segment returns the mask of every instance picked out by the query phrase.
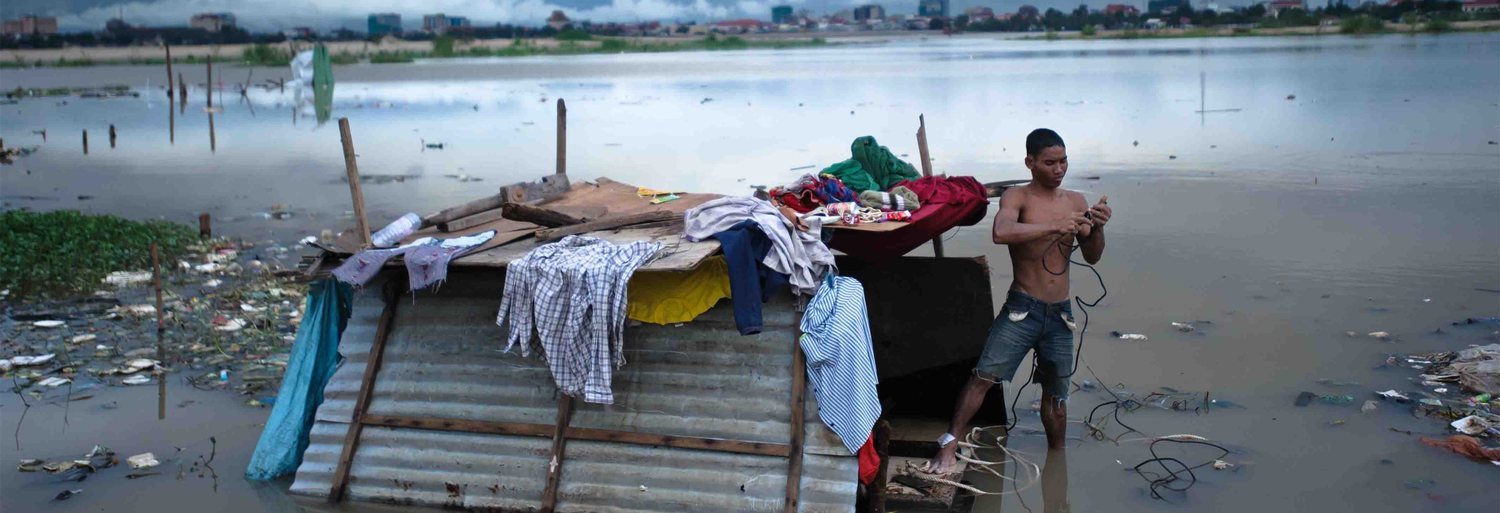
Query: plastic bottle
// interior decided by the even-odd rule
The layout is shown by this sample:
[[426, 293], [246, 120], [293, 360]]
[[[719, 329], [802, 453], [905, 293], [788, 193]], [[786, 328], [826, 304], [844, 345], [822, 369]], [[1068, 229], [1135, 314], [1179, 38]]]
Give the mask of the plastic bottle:
[[415, 232], [421, 224], [421, 217], [415, 213], [407, 213], [371, 236], [372, 244], [377, 247], [390, 247]]

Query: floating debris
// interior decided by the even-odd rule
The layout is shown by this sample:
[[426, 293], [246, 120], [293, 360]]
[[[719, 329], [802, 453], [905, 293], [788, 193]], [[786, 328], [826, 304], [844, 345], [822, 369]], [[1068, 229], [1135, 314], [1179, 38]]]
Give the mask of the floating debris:
[[33, 322], [34, 327], [49, 329], [56, 328], [63, 326], [66, 324], [64, 321], [56, 320], [42, 320]]

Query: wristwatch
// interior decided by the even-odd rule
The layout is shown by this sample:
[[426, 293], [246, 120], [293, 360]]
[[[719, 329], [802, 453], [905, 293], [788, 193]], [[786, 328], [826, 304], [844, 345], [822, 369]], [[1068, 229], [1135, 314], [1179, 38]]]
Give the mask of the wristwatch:
[[941, 436], [940, 436], [937, 442], [940, 448], [944, 448], [948, 445], [954, 442], [956, 438], [953, 434], [945, 433]]

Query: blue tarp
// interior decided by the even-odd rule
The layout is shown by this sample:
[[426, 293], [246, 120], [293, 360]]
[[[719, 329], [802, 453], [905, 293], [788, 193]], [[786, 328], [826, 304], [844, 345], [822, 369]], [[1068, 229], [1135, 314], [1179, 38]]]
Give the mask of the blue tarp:
[[272, 479], [295, 471], [309, 442], [309, 432], [316, 412], [323, 399], [323, 391], [339, 362], [338, 343], [349, 318], [353, 292], [349, 285], [326, 279], [313, 284], [307, 297], [305, 313], [297, 335], [279, 393], [246, 472], [248, 479]]

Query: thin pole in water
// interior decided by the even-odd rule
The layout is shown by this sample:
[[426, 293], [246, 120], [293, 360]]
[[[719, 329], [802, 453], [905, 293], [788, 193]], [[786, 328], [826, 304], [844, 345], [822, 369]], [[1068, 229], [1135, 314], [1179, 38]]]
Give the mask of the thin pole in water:
[[174, 88], [172, 64], [172, 59], [169, 45], [164, 45], [166, 60], [166, 68], [168, 81], [167, 90], [167, 95], [170, 101], [174, 96]]
[[161, 367], [166, 362], [164, 339], [164, 319], [160, 262], [158, 244], [153, 241], [151, 248], [156, 305], [157, 321], [157, 357], [158, 362], [154, 369], [158, 379], [158, 390], [159, 394], [158, 409], [158, 419], [161, 420], [165, 418], [166, 391], [165, 374]]
[[364, 247], [373, 246], [366, 216], [355, 151], [353, 146], [351, 129], [347, 118], [340, 118], [338, 121], [346, 166], [346, 172], [351, 194], [357, 225], [357, 229]]
[[566, 114], [567, 110], [563, 99], [559, 98], [557, 102], [557, 147], [556, 174], [561, 175], [566, 175]]

